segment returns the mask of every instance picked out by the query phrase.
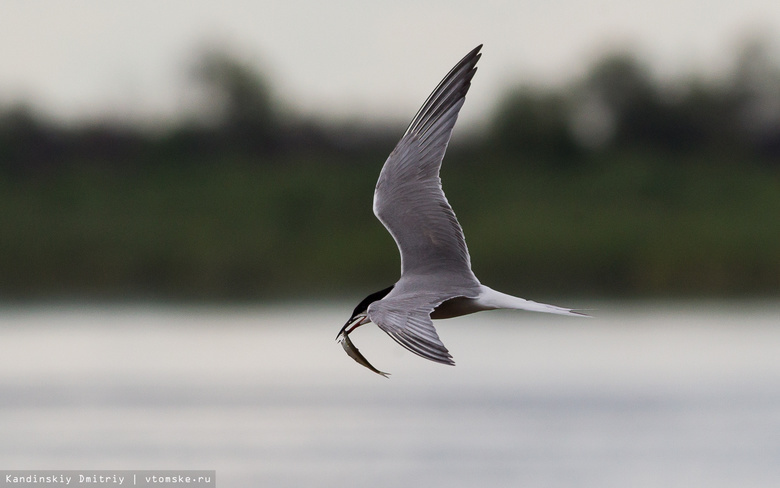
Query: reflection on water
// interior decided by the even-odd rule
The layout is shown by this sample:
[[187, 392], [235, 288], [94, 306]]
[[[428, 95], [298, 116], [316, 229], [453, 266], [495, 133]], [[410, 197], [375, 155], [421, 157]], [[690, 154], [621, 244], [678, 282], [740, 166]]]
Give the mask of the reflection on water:
[[393, 487], [397, 486], [652, 487], [775, 487], [780, 476], [780, 304], [743, 304], [728, 307], [709, 304], [627, 307], [604, 304], [593, 320], [493, 311], [436, 323], [458, 364], [455, 368], [429, 363], [403, 350], [374, 327], [362, 327], [352, 338], [374, 365], [393, 374], [388, 380], [353, 363], [333, 339], [352, 308], [299, 306], [252, 309], [101, 308], [5, 309], [0, 318], [0, 453], [3, 469], [216, 469], [219, 486]]

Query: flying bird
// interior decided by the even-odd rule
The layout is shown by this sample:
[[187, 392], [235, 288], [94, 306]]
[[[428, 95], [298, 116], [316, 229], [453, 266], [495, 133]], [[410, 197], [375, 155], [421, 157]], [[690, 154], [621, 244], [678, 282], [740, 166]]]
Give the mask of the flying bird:
[[441, 165], [452, 131], [476, 70], [476, 65], [481, 56], [479, 45], [454, 66], [422, 105], [382, 168], [374, 192], [373, 211], [395, 240], [401, 256], [401, 277], [395, 284], [369, 295], [358, 304], [336, 337], [348, 355], [370, 370], [384, 376], [388, 375], [370, 364], [350, 340], [349, 334], [359, 327], [372, 322], [402, 346], [421, 357], [443, 364], [454, 365], [453, 358], [438, 336], [431, 319], [449, 318], [492, 309], [516, 309], [567, 315], [584, 315], [574, 310], [539, 303], [502, 293], [480, 283], [473, 272], [463, 231], [443, 191], [439, 174]]

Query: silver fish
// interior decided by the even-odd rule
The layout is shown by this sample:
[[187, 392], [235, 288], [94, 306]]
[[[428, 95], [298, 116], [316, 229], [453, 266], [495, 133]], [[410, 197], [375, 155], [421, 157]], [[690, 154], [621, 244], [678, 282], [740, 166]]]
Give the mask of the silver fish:
[[337, 337], [337, 341], [341, 343], [347, 354], [360, 364], [372, 371], [384, 377], [389, 377], [389, 373], [382, 372], [369, 363], [367, 360], [354, 345], [349, 338], [348, 333], [343, 332]]

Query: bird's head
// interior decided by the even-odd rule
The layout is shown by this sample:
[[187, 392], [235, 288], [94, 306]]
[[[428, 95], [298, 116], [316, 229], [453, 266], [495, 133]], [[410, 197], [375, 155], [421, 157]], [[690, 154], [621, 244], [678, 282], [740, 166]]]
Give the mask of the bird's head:
[[340, 338], [345, 337], [355, 329], [360, 326], [370, 322], [368, 315], [368, 308], [371, 303], [382, 299], [389, 294], [393, 287], [393, 285], [382, 290], [372, 293], [362, 300], [354, 309], [350, 317], [340, 331], [336, 339], [341, 343]]
[[368, 308], [370, 304], [383, 298], [393, 289], [393, 285], [389, 287], [371, 294], [361, 301], [355, 308], [351, 316], [342, 328], [336, 338], [337, 342], [341, 343], [347, 354], [360, 364], [373, 371], [387, 378], [387, 374], [373, 367], [365, 358], [349, 339], [348, 335], [353, 331], [360, 326], [370, 322], [368, 315]]

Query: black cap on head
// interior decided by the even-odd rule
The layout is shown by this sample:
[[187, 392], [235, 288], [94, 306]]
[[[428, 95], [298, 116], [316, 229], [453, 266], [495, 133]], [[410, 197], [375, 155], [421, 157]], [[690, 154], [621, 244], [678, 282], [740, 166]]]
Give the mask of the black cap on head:
[[389, 294], [394, 287], [394, 284], [384, 289], [373, 293], [369, 295], [360, 302], [355, 308], [352, 314], [351, 319], [361, 313], [365, 313], [369, 305], [374, 302], [382, 299]]

